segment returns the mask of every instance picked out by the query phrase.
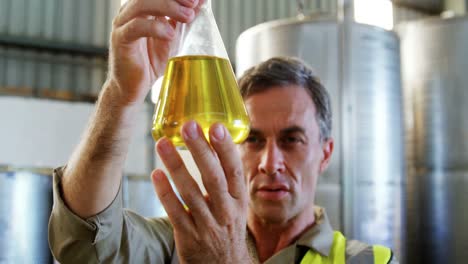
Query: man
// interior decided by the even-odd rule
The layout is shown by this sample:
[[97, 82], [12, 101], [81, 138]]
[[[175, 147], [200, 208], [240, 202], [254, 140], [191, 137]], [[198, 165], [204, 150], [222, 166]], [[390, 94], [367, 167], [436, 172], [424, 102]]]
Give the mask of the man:
[[327, 92], [301, 61], [283, 58], [272, 59], [248, 71], [240, 81], [241, 90], [251, 119], [251, 131], [246, 141], [238, 146], [234, 145], [226, 128], [218, 123], [209, 128], [210, 145], [197, 123], [190, 121], [182, 126], [182, 135], [200, 171], [207, 193], [205, 197], [189, 174], [175, 148], [165, 137], [156, 143], [156, 149], [172, 178], [185, 206], [179, 201], [164, 172], [156, 170], [151, 174], [156, 191], [170, 219], [148, 219], [122, 209], [120, 189], [121, 175], [131, 133], [139, 109], [154, 80], [162, 74], [174, 35], [174, 21], [189, 22], [195, 15], [198, 0], [131, 0], [121, 9], [113, 24], [110, 54], [110, 72], [97, 104], [95, 112], [81, 142], [65, 167], [57, 170], [54, 176], [54, 205], [49, 228], [50, 245], [55, 257], [63, 263], [319, 263], [374, 263], [374, 258], [383, 257], [376, 263], [387, 263], [392, 256], [389, 250], [371, 247], [359, 242], [346, 242], [342, 235], [332, 231], [324, 211], [313, 204], [317, 178], [327, 168], [333, 149], [330, 104]]

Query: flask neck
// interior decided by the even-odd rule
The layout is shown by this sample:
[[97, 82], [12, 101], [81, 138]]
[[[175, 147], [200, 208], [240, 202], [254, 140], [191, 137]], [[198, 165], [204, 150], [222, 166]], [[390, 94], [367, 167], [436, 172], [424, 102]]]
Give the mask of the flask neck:
[[194, 20], [189, 23], [178, 23], [177, 29], [180, 33], [180, 37], [177, 45], [177, 49], [172, 52], [170, 57], [178, 56], [176, 57], [191, 55], [205, 55], [228, 59], [228, 55], [221, 37], [221, 35], [217, 26], [215, 18], [211, 8], [211, 0], [199, 0], [203, 1], [199, 7], [199, 11]]
[[199, 1], [204, 1], [203, 5], [202, 3], [202, 8], [212, 9], [210, 8], [212, 8], [211, 1], [212, 0], [201, 0]]

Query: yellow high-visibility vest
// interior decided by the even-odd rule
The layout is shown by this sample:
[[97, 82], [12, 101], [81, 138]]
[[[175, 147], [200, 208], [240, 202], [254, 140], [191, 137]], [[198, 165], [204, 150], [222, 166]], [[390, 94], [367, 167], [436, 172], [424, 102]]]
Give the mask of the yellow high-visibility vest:
[[[329, 256], [323, 256], [316, 252], [311, 249], [307, 252], [301, 261], [301, 264], [345, 264], [346, 238], [338, 231], [334, 231], [334, 236], [332, 248]], [[373, 245], [374, 261], [375, 264], [386, 264], [390, 261], [391, 257], [391, 250], [386, 247], [378, 245]]]

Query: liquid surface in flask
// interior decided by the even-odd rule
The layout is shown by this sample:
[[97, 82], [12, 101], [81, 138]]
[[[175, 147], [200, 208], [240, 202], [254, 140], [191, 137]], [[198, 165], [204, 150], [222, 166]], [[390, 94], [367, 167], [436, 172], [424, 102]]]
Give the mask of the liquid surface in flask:
[[198, 55], [174, 57], [169, 60], [164, 77], [158, 101], [156, 105], [153, 123], [152, 134], [155, 141], [164, 136], [171, 140], [175, 146], [184, 146], [184, 142], [180, 133], [181, 126], [187, 121], [194, 120], [200, 124], [207, 139], [210, 126], [215, 123], [222, 123], [228, 130], [232, 137], [234, 143], [240, 143], [245, 140], [249, 133], [250, 122], [230, 63], [227, 59], [212, 56]]

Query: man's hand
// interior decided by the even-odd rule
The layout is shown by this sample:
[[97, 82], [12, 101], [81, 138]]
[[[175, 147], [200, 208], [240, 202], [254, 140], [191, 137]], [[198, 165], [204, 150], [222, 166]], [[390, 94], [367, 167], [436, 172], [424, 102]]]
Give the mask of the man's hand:
[[204, 197], [196, 182], [189, 173], [177, 151], [167, 138], [160, 139], [157, 144], [157, 151], [170, 174], [177, 189], [188, 209], [180, 202], [172, 188], [166, 175], [160, 170], [155, 170], [152, 175], [154, 185], [157, 193], [173, 225], [176, 248], [181, 263], [250, 263], [246, 242], [246, 225], [247, 197], [245, 181], [240, 158], [236, 148], [226, 128], [219, 124], [213, 125], [210, 130], [210, 139], [211, 145], [207, 142], [199, 125], [192, 120], [183, 126], [182, 131], [185, 142], [193, 157], [200, 171], [208, 196]]
[[119, 102], [125, 104], [142, 102], [157, 78], [163, 74], [172, 44], [178, 37], [175, 30], [176, 22], [190, 22], [195, 17], [195, 13], [200, 1], [196, 0], [129, 0], [120, 10], [113, 22], [110, 47], [110, 67], [109, 81], [116, 87]]

